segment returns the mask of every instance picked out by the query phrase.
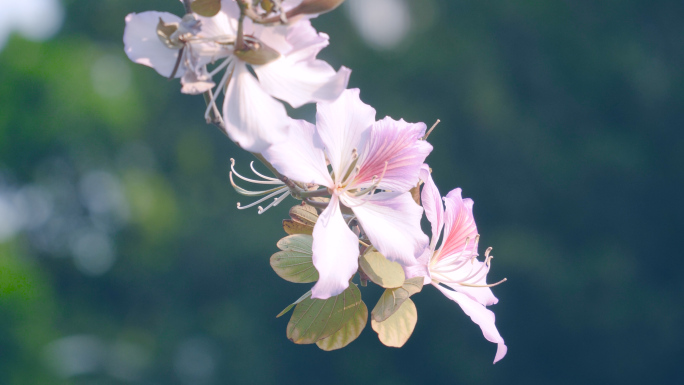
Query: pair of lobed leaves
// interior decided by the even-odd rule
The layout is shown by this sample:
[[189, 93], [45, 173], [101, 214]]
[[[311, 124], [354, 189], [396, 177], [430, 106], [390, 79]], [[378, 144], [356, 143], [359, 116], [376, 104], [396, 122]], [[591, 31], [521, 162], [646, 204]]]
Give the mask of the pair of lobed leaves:
[[[349, 287], [340, 295], [324, 300], [310, 298], [310, 291], [282, 311], [277, 317], [284, 315], [294, 307], [294, 311], [287, 327], [287, 337], [294, 342], [300, 344], [315, 344], [323, 350], [334, 350], [346, 346], [358, 337], [367, 324], [368, 308], [361, 299], [361, 294], [356, 284], [350, 283]], [[383, 344], [393, 347], [402, 347], [414, 330], [417, 320], [417, 309], [409, 297], [422, 289], [423, 281], [421, 277], [405, 280], [403, 269], [398, 263], [389, 261], [378, 252], [370, 251], [359, 258], [360, 269], [370, 280], [386, 289], [371, 313], [371, 325]], [[281, 250], [272, 256], [270, 262], [275, 272], [282, 278], [288, 281], [298, 283], [309, 283], [317, 281], [319, 276], [312, 262], [312, 236], [313, 228], [318, 218], [318, 212], [311, 206], [303, 204], [292, 208], [290, 212], [291, 220], [283, 220], [283, 227], [289, 235], [279, 241], [277, 245]]]

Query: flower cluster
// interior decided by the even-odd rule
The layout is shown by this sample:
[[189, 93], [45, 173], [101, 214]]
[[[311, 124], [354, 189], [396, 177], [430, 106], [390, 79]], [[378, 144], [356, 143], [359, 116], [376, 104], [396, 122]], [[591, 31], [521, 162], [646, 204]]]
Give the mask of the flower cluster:
[[[492, 258], [487, 249], [484, 261], [477, 260], [479, 235], [472, 214], [473, 200], [461, 198], [461, 189], [454, 189], [442, 199], [425, 161], [432, 150], [426, 125], [387, 118], [376, 120], [376, 110], [361, 101], [359, 89], [346, 89], [351, 71], [344, 67], [337, 70], [315, 56], [328, 44], [328, 36], [313, 29], [309, 19], [338, 6], [343, 0], [184, 0], [186, 13], [182, 18], [169, 13], [152, 11], [127, 15], [124, 35], [125, 51], [132, 61], [151, 67], [167, 78], [180, 78], [182, 93], [203, 94], [206, 102], [205, 119], [222, 129], [231, 140], [257, 157], [273, 172], [274, 177], [263, 175], [251, 166], [258, 180], [238, 174], [232, 161], [231, 183], [238, 193], [262, 198], [239, 208], [244, 209], [268, 202], [267, 207], [258, 206], [259, 215], [290, 196], [303, 202], [290, 209], [291, 218], [282, 222], [288, 235], [276, 244], [280, 250], [270, 258], [271, 266], [280, 277], [295, 283], [315, 283], [311, 289], [278, 316], [294, 309], [286, 334], [294, 343], [315, 343], [323, 350], [340, 349], [356, 339], [365, 326], [369, 316], [354, 277], [358, 275], [361, 287], [370, 281], [386, 289], [371, 313], [371, 325], [385, 345], [399, 347], [407, 341], [417, 322], [416, 306], [409, 297], [421, 291], [424, 284], [431, 284], [461, 307], [481, 329], [486, 339], [499, 345], [494, 363], [506, 355], [506, 346], [494, 323], [494, 314], [485, 307], [498, 302], [486, 281]], [[281, 100], [296, 108], [308, 103], [317, 103], [316, 124], [289, 118]], [[270, 189], [253, 192], [235, 184], [236, 178], [253, 184], [270, 185]], [[423, 211], [431, 224], [431, 239], [420, 229]]]

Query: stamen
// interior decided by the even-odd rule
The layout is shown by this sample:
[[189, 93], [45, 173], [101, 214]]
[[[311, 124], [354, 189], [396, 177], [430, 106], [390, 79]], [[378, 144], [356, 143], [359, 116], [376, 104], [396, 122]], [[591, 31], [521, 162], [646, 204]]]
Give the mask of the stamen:
[[254, 160], [250, 162], [250, 167], [253, 172], [258, 176], [264, 179], [269, 180], [276, 181], [280, 181], [279, 179], [266, 176], [258, 172], [253, 165], [254, 164]]
[[507, 278], [505, 278], [493, 284], [477, 285], [478, 284], [459, 283], [458, 282], [459, 285], [467, 287], [483, 288], [488, 287], [493, 287], [502, 284], [502, 283], [507, 281]]
[[[231, 163], [231, 171], [239, 178], [245, 181], [252, 183], [259, 184], [273, 185], [276, 184], [281, 185], [285, 184], [281, 181], [277, 179], [269, 178], [270, 180], [261, 181], [248, 178], [245, 177], [241, 175], [236, 171], [234, 167], [235, 165], [235, 160], [232, 158], [230, 159]], [[251, 170], [254, 170], [253, 166]], [[261, 175], [257, 173], [257, 174], [261, 176]], [[265, 179], [268, 177], [264, 177]]]
[[290, 195], [290, 191], [287, 187], [287, 186], [282, 187], [287, 190], [284, 194], [277, 198], [270, 204], [264, 208], [263, 209], [260, 205], [258, 208], [258, 212], [259, 216], [261, 214], [270, 208], [276, 206], [281, 202], [289, 195]]
[[[243, 210], [241, 209], [246, 209], [254, 206], [263, 202], [280, 194], [284, 194], [282, 195], [284, 196], [277, 199], [283, 198], [281, 200], [288, 195], [289, 195], [289, 190], [286, 186], [282, 186], [275, 191], [264, 197], [260, 199], [245, 206], [243, 206], [238, 202], [237, 204], [237, 208]], [[261, 207], [258, 208], [261, 209]], [[258, 213], [261, 214], [261, 212]]]
[[213, 78], [216, 74], [222, 70], [232, 62], [232, 57], [229, 57], [220, 64], [213, 70], [209, 73], [209, 77], [211, 77]]
[[239, 194], [247, 196], [259, 196], [271, 193], [285, 187], [286, 188], [287, 186], [276, 187], [276, 188], [268, 190], [260, 191], [250, 191], [243, 188], [235, 184], [234, 180], [233, 179], [232, 173], [233, 172], [229, 173], [229, 178], [232, 186]]
[[377, 176], [373, 176], [371, 184], [372, 185], [367, 188], [363, 189], [354, 193], [354, 196], [358, 197], [366, 194], [369, 193], [369, 198], [373, 196], [378, 186], [384, 177], [385, 174], [388, 166], [388, 162], [386, 161], [381, 175], [379, 179]]
[[208, 120], [212, 108], [218, 108], [216, 105], [216, 101], [220, 93], [224, 91], [224, 88], [227, 82], [232, 77], [234, 66], [232, 59], [229, 64], [231, 64], [225, 71], [224, 75], [216, 88], [216, 91], [210, 101], [207, 106], [204, 117]]
[[422, 139], [422, 140], [426, 140], [431, 133], [434, 129], [440, 122], [440, 121], [438, 118], [435, 123], [433, 125], [424, 136]]

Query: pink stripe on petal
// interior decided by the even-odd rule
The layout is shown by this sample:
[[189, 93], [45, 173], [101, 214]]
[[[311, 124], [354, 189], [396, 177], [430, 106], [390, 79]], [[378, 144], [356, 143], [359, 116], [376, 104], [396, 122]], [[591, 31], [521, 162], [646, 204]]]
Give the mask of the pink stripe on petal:
[[444, 239], [441, 246], [437, 260], [441, 260], [452, 255], [466, 251], [463, 257], [470, 258], [477, 253], [477, 245], [476, 238], [478, 234], [472, 211], [473, 202], [470, 198], [462, 199], [461, 194], [461, 189], [458, 188], [451, 191], [444, 200], [446, 208], [445, 215]]
[[440, 193], [430, 174], [428, 165], [424, 164], [421, 168], [420, 173], [420, 178], [424, 183], [421, 194], [421, 202], [425, 212], [426, 216], [431, 224], [431, 228], [432, 232], [431, 237], [430, 248], [434, 251], [444, 224], [444, 209]]
[[402, 119], [397, 121], [387, 117], [375, 123], [371, 131], [369, 143], [361, 155], [358, 163], [360, 170], [353, 185], [363, 187], [372, 184], [374, 176], [380, 178], [387, 163], [387, 169], [378, 188], [396, 192], [406, 192], [418, 183], [420, 169], [427, 155], [432, 151], [432, 147], [428, 142], [420, 140], [425, 133], [426, 127], [424, 123], [407, 123]]

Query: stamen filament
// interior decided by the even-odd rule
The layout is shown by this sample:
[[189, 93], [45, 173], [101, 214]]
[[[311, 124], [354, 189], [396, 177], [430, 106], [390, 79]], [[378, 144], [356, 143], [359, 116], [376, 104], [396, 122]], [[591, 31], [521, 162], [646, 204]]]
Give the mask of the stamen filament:
[[283, 185], [283, 182], [279, 180], [271, 180], [261, 181], [248, 178], [245, 177], [241, 175], [236, 171], [234, 167], [235, 165], [235, 160], [232, 158], [230, 159], [231, 163], [231, 169], [234, 174], [239, 178], [245, 181], [256, 184], [275, 185], [275, 184], [282, 185]]
[[259, 191], [250, 191], [243, 188], [235, 184], [232, 175], [232, 171], [229, 175], [229, 177], [232, 187], [240, 194], [246, 196], [259, 196], [267, 194], [274, 192], [283, 188], [287, 188], [287, 186], [283, 186], [274, 188], [269, 190]]
[[[216, 91], [207, 106], [204, 117], [208, 119], [211, 109], [216, 106], [216, 101], [220, 93], [223, 92], [223, 88], [225, 87], [227, 81], [232, 77], [234, 64], [226, 69], [225, 73], [216, 89]], [[234, 63], [231, 59], [230, 64]]]
[[261, 214], [270, 208], [276, 206], [281, 202], [288, 196], [290, 195], [290, 192], [286, 185], [282, 188], [287, 189], [287, 190], [284, 194], [277, 198], [270, 204], [264, 208], [263, 209], [260, 205], [258, 208], [258, 214]]
[[279, 179], [266, 176], [258, 172], [253, 165], [255, 161], [251, 161], [250, 163], [250, 167], [253, 172], [258, 176], [264, 179], [269, 180], [283, 182], [279, 180]]
[[286, 190], [288, 190], [287, 192], [289, 195], [289, 191], [286, 186], [282, 186], [275, 191], [268, 195], [260, 199], [245, 206], [242, 206], [238, 201], [237, 205], [237, 209], [246, 209], [252, 207], [265, 201], [282, 193]]

